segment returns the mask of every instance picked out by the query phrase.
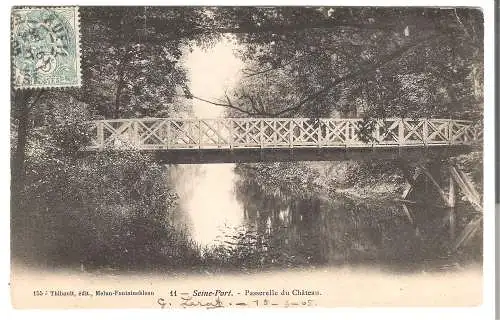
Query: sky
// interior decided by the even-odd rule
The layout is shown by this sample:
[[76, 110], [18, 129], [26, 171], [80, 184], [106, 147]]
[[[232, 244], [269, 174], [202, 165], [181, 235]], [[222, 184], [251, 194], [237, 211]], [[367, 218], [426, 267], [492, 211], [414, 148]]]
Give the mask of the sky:
[[[202, 98], [213, 101], [224, 97], [225, 90], [229, 90], [235, 86], [241, 76], [241, 71], [243, 67], [243, 62], [234, 55], [233, 52], [235, 45], [226, 40], [222, 40], [214, 46], [205, 50], [197, 47], [185, 57], [185, 65], [188, 71], [188, 76], [190, 80], [190, 91], [195, 95]], [[212, 118], [223, 117], [224, 107], [216, 106], [208, 103], [193, 99], [193, 110], [196, 117], [201, 118]]]

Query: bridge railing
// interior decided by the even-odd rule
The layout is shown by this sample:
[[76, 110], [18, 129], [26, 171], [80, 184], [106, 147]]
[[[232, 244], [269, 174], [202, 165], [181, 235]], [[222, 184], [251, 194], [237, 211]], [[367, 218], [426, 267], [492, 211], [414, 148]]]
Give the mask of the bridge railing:
[[299, 118], [232, 118], [206, 119], [146, 118], [144, 119], [119, 119], [97, 120], [90, 123], [91, 143], [85, 150], [126, 149], [152, 150], [161, 149], [220, 149], [243, 148], [286, 148], [319, 147], [327, 148], [342, 147], [392, 147], [438, 145], [469, 145], [482, 140], [482, 127], [478, 127], [471, 121], [447, 119], [375, 119], [367, 121], [360, 119], [346, 119], [324, 118], [317, 119]]

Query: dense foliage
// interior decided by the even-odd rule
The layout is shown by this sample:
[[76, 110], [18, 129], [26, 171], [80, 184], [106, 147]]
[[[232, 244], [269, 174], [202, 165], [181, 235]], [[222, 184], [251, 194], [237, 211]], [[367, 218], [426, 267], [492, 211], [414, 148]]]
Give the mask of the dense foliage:
[[256, 10], [247, 8], [235, 9], [234, 13], [256, 29], [269, 31], [238, 34], [238, 41], [243, 44], [240, 55], [247, 65], [246, 76], [239, 87], [227, 101], [235, 114], [291, 117], [301, 115], [314, 118], [330, 116], [333, 112], [351, 116], [388, 117], [461, 117], [477, 119], [481, 117], [482, 103], [483, 31], [482, 14], [479, 10], [423, 8], [413, 9], [361, 8], [261, 8]]

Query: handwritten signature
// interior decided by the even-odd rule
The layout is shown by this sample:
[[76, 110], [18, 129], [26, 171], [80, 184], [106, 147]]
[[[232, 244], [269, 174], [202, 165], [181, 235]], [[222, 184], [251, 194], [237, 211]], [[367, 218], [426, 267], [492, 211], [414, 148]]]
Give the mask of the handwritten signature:
[[[197, 307], [206, 307], [207, 309], [211, 309], [222, 308], [226, 307], [220, 297], [217, 297], [215, 300], [204, 302], [198, 300], [194, 300], [192, 296], [185, 297], [180, 297], [180, 302], [179, 306], [184, 308]], [[311, 299], [299, 302], [295, 301], [286, 301], [282, 306], [286, 307], [295, 306], [300, 306], [311, 307], [315, 306]], [[159, 298], [157, 301], [158, 304], [162, 309], [173, 306], [163, 298]], [[265, 298], [260, 304], [265, 306], [269, 306], [273, 307], [281, 306], [277, 303], [271, 303], [271, 301]], [[229, 306], [236, 306], [240, 307], [245, 306], [249, 306], [249, 303], [243, 302], [236, 302], [234, 303], [229, 303]], [[253, 300], [250, 304], [256, 307], [260, 306], [259, 305], [259, 300]]]
[[[203, 302], [196, 300], [195, 302], [191, 296], [187, 296], [189, 297], [181, 297], [181, 301], [180, 306], [185, 308], [190, 307], [205, 307], [208, 309], [223, 308], [224, 306], [222, 302], [218, 296], [215, 301], [211, 301], [203, 303]], [[167, 305], [171, 306], [163, 298], [159, 298], [157, 302], [161, 307], [163, 310]]]

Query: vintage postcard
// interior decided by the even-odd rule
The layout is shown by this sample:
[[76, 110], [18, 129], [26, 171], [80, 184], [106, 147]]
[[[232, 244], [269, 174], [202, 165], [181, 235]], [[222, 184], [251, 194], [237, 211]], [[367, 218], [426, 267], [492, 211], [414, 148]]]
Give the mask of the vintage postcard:
[[484, 304], [484, 220], [495, 213], [486, 211], [483, 167], [486, 115], [491, 113], [486, 83], [485, 12], [483, 7], [272, 6], [268, 7], [196, 6], [33, 6], [11, 8], [11, 301], [15, 309], [78, 308], [239, 309], [345, 307], [478, 307]]

